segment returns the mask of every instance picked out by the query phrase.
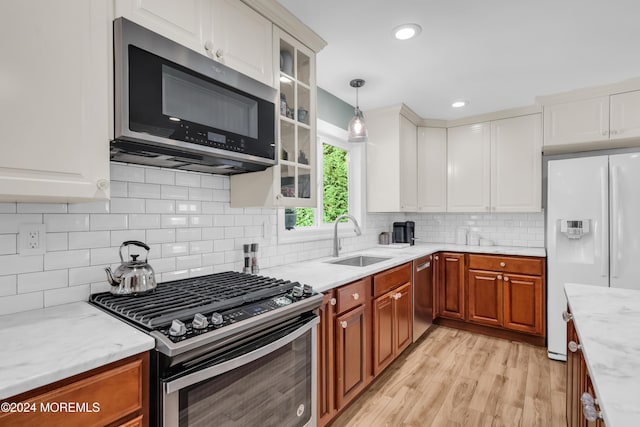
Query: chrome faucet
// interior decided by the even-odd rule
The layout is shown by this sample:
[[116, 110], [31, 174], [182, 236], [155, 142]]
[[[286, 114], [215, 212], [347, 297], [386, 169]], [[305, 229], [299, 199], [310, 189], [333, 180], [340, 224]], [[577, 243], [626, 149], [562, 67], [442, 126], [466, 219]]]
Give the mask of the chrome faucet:
[[337, 217], [334, 224], [334, 231], [333, 252], [333, 256], [338, 257], [340, 248], [338, 236], [338, 225], [341, 220], [345, 218], [351, 219], [353, 221], [356, 234], [358, 236], [362, 234], [360, 227], [355, 217], [347, 214], [344, 214]]

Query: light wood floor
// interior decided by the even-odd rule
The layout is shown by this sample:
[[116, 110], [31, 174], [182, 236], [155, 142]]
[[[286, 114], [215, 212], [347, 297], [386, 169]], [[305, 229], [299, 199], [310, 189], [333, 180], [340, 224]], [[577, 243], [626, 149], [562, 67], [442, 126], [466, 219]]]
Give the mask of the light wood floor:
[[433, 426], [469, 427], [482, 426], [531, 427], [535, 426], [548, 427], [565, 426], [565, 363], [549, 360], [544, 348], [442, 327], [433, 327], [427, 334], [405, 352], [343, 413], [334, 422], [331, 427]]

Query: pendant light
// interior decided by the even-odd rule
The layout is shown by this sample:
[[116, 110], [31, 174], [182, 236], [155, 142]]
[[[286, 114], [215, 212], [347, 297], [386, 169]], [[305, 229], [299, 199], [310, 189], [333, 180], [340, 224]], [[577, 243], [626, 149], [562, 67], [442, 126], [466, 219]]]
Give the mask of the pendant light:
[[362, 79], [354, 79], [350, 81], [350, 86], [356, 88], [356, 101], [355, 114], [348, 124], [348, 142], [367, 142], [368, 136], [366, 125], [362, 111], [359, 109], [358, 100], [358, 88], [362, 87], [366, 82]]

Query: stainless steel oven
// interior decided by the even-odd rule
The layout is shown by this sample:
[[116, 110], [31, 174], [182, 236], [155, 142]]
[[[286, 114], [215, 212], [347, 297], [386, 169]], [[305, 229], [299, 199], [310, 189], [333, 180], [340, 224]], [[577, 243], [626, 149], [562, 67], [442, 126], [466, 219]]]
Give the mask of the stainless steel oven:
[[186, 364], [180, 368], [180, 372], [161, 380], [163, 416], [163, 427], [207, 427], [211, 426], [238, 427], [258, 426], [291, 427], [315, 426], [317, 418], [315, 393], [316, 387], [316, 326], [319, 321], [317, 315], [274, 330], [258, 339], [245, 344], [222, 356], [206, 355]]
[[155, 351], [151, 353], [150, 396], [151, 410], [150, 425], [157, 427], [186, 427], [205, 426], [228, 427], [310, 427], [317, 425], [317, 339], [318, 309], [324, 297], [308, 286], [284, 280], [235, 272], [224, 272], [201, 277], [159, 283], [154, 292], [134, 297], [117, 297], [108, 292], [91, 295], [90, 302], [150, 334], [156, 341]]

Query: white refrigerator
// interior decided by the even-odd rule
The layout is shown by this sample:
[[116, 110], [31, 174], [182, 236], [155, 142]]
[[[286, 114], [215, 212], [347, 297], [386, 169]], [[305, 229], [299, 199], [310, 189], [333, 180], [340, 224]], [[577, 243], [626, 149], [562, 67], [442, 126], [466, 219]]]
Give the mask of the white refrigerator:
[[548, 161], [546, 240], [547, 250], [547, 310], [548, 354], [551, 359], [566, 360], [566, 325], [561, 316], [567, 305], [563, 287], [565, 283], [575, 283], [640, 290], [640, 152], [553, 160]]

